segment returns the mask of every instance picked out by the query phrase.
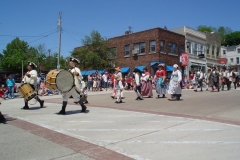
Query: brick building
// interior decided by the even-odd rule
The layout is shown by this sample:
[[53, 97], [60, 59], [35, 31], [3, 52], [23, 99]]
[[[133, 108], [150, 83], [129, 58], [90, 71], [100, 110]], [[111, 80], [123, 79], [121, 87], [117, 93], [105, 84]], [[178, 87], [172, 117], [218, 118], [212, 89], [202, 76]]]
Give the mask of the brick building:
[[109, 48], [110, 46], [112, 52], [113, 58], [116, 58], [116, 62], [115, 66], [121, 67], [123, 74], [127, 74], [132, 72], [134, 68], [139, 68], [141, 71], [145, 67], [147, 67], [150, 73], [153, 75], [157, 69], [157, 65], [160, 63], [165, 63], [166, 69], [168, 71], [168, 75], [170, 75], [172, 71], [172, 64], [176, 64], [180, 65], [179, 58], [184, 51], [185, 47], [185, 37], [177, 33], [172, 32], [166, 29], [158, 28], [151, 29], [133, 33], [125, 33], [125, 35], [120, 36], [108, 39], [109, 43]]

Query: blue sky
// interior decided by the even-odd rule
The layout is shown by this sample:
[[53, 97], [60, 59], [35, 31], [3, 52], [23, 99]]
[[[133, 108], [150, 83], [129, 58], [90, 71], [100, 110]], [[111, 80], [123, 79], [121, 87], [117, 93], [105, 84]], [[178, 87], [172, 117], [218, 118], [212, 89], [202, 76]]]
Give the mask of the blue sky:
[[185, 25], [195, 29], [200, 25], [204, 25], [216, 27], [222, 26], [229, 27], [234, 31], [240, 31], [239, 12], [240, 0], [152, 0], [0, 0], [0, 54], [7, 44], [11, 42], [17, 36], [22, 40], [28, 42], [30, 46], [36, 47], [43, 44], [46, 50], [51, 49], [52, 52], [58, 52], [58, 44], [57, 21], [59, 18], [59, 12], [62, 11], [62, 38], [61, 53], [64, 57], [69, 56], [74, 47], [81, 46], [84, 36], [89, 35], [93, 29], [97, 31], [104, 37], [107, 38], [123, 35], [130, 24], [134, 33], [136, 32], [157, 27], [162, 27], [166, 26], [169, 29], [179, 28]]

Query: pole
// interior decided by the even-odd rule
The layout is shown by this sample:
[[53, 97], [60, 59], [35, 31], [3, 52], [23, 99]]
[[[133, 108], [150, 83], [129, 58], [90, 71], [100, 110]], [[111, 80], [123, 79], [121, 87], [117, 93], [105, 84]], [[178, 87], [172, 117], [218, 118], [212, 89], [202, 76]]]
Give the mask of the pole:
[[58, 26], [59, 36], [59, 40], [58, 53], [57, 69], [60, 69], [60, 65], [59, 62], [60, 58], [61, 46], [61, 30], [62, 32], [61, 24], [62, 12], [59, 13], [60, 19], [56, 22], [58, 22]]
[[51, 68], [50, 55], [51, 49], [48, 49], [49, 55], [48, 60], [49, 58], [49, 69], [51, 69]]
[[22, 57], [22, 79], [23, 77], [23, 55]]

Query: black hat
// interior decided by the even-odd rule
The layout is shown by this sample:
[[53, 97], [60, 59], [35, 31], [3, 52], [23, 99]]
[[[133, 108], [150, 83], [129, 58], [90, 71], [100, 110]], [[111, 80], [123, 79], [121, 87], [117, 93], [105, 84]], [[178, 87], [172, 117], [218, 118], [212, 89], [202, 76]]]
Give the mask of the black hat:
[[70, 61], [77, 63], [79, 63], [81, 62], [77, 59], [73, 57], [72, 58], [71, 56]]
[[223, 66], [222, 69], [226, 70], [226, 66]]
[[133, 72], [137, 73], [135, 72], [141, 73], [141, 71], [137, 68], [136, 67], [133, 71]]
[[28, 65], [33, 67], [36, 68], [37, 66], [35, 63], [28, 61]]

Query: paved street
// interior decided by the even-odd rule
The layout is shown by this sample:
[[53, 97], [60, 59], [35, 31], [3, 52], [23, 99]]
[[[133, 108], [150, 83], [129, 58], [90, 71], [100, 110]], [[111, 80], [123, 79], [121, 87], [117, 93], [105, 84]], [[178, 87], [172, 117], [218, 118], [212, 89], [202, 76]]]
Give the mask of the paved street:
[[240, 88], [236, 90], [216, 92], [209, 92], [205, 91], [196, 93], [191, 90], [184, 90], [182, 100], [180, 101], [169, 102], [167, 98], [161, 99], [156, 99], [155, 90], [153, 98], [146, 98], [142, 101], [135, 101], [136, 96], [134, 92], [128, 90], [124, 94], [124, 103], [120, 104], [116, 104], [114, 100], [110, 98], [112, 91], [93, 92], [89, 92], [89, 101], [87, 113], [80, 113], [80, 106], [73, 103], [73, 99], [70, 99], [67, 108], [67, 114], [63, 116], [55, 114], [60, 110], [62, 100], [60, 95], [55, 96], [41, 97], [45, 102], [45, 108], [40, 109], [38, 104], [33, 105], [30, 110], [19, 110], [23, 105], [23, 100], [19, 98], [2, 101], [1, 110], [3, 114], [16, 119], [7, 122], [7, 124], [0, 124], [0, 132], [1, 136], [0, 143], [3, 149], [0, 150], [0, 159], [90, 159], [137, 159], [141, 160], [176, 159], [192, 160], [193, 159], [205, 160], [216, 159], [240, 159], [239, 149], [240, 145], [240, 116], [239, 98]]

